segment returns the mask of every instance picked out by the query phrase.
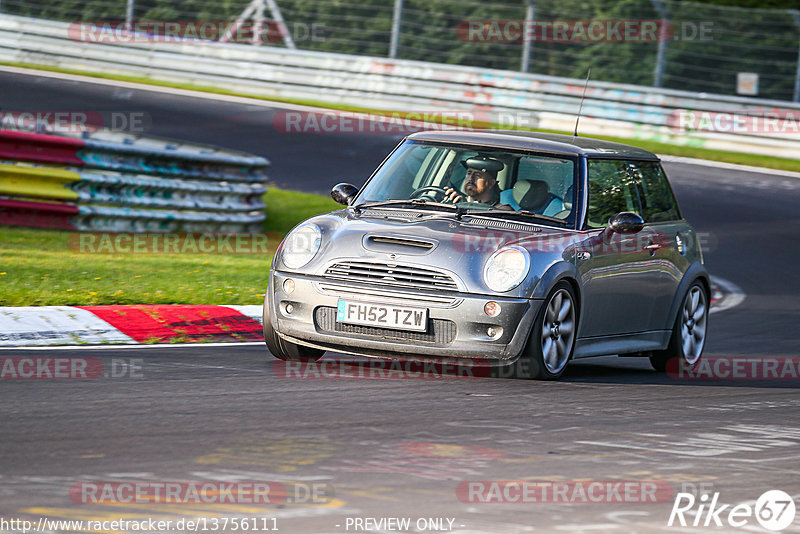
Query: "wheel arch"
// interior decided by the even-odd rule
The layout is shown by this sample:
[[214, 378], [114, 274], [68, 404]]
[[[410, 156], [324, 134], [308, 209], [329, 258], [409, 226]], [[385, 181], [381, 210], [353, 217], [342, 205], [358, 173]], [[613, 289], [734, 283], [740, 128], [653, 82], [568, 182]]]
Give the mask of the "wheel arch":
[[565, 281], [570, 285], [574, 293], [577, 310], [576, 319], [579, 325], [581, 324], [582, 302], [582, 288], [580, 283], [577, 269], [574, 264], [565, 261], [561, 261], [554, 264], [548, 268], [539, 280], [535, 287], [531, 298], [544, 300], [558, 282]]
[[564, 261], [559, 261], [550, 266], [539, 279], [533, 291], [531, 299], [544, 299], [555, 285], [562, 280], [567, 280], [573, 287], [576, 291], [576, 297], [580, 294], [581, 290], [580, 285], [577, 281], [578, 279], [578, 272], [574, 264]]
[[[565, 261], [558, 261], [549, 267], [539, 279], [530, 298], [541, 302], [528, 332], [525, 345], [519, 356], [513, 362], [514, 374], [519, 378], [534, 378], [550, 380], [559, 378], [563, 373], [572, 358], [578, 337], [578, 326], [580, 322], [581, 307], [580, 302], [581, 288], [578, 281], [577, 270], [574, 265]], [[532, 337], [538, 328], [546, 308], [548, 298], [560, 284], [567, 284], [574, 298], [574, 305], [577, 309], [574, 315], [576, 323], [571, 347], [565, 363], [561, 370], [554, 375], [544, 367], [545, 363], [541, 361], [541, 351], [532, 348], [531, 342], [537, 342]]]
[[704, 265], [698, 262], [694, 262], [686, 271], [675, 293], [668, 317], [668, 323], [663, 328], [671, 330], [677, 318], [678, 313], [683, 302], [683, 300], [689, 289], [696, 281], [700, 281], [704, 288], [708, 297], [708, 302], [709, 308], [711, 303], [711, 295], [710, 276]]

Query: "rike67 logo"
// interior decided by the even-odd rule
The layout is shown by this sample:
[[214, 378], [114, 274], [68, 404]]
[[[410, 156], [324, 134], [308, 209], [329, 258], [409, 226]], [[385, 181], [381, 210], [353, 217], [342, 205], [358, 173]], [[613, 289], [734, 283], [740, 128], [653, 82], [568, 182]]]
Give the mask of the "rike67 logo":
[[770, 490], [763, 493], [754, 504], [744, 503], [733, 505], [719, 503], [719, 491], [711, 496], [704, 494], [697, 498], [693, 494], [681, 492], [677, 494], [667, 525], [685, 527], [690, 525], [694, 527], [728, 527], [753, 529], [758, 527], [752, 524], [754, 519], [762, 528], [773, 531], [782, 531], [791, 525], [795, 519], [796, 507], [792, 496], [781, 490]]

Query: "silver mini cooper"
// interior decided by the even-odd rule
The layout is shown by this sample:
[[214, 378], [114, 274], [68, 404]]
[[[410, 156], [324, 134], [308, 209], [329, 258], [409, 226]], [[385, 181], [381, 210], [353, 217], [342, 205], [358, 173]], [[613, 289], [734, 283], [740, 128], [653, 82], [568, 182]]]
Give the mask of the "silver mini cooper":
[[655, 154], [630, 146], [585, 138], [525, 132], [420, 132], [404, 138], [360, 190], [350, 184], [335, 185], [331, 196], [347, 208], [313, 217], [295, 227], [276, 250], [264, 306], [264, 334], [270, 353], [282, 360], [316, 360], [327, 350], [372, 357], [415, 360], [466, 359], [527, 378], [554, 379], [560, 377], [571, 359], [610, 354], [647, 356], [656, 370], [664, 370], [670, 361], [693, 367], [701, 357], [706, 337], [709, 305], [709, 278], [694, 229], [683, 218], [661, 165]]

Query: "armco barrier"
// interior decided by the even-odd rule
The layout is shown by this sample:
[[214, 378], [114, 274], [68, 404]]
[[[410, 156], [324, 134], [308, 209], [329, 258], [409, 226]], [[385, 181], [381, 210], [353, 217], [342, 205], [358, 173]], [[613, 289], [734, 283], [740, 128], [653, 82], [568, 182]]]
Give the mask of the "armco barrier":
[[75, 200], [79, 197], [78, 193], [65, 186], [69, 184], [80, 180], [80, 175], [74, 172], [59, 168], [37, 167], [18, 165], [0, 165], [0, 195], [54, 199]]
[[83, 138], [63, 137], [18, 131], [0, 130], [0, 224], [91, 231], [128, 232], [237, 232], [258, 231], [265, 217], [262, 196], [266, 191], [264, 170], [269, 163], [266, 159], [204, 146], [168, 143], [164, 141], [119, 135], [101, 131], [88, 134]]
[[4, 225], [71, 230], [76, 230], [71, 221], [79, 212], [78, 207], [73, 204], [63, 203], [35, 202], [5, 198], [0, 198], [0, 224]]
[[[447, 109], [484, 111], [512, 117], [508, 123], [542, 129], [572, 130], [583, 89], [583, 81], [506, 71], [361, 56], [291, 50], [276, 47], [191, 41], [181, 43], [147, 42], [96, 43], [70, 40], [69, 24], [4, 15], [0, 17], [0, 51], [10, 61], [90, 71], [141, 76], [161, 80], [219, 87], [245, 93], [393, 110], [441, 111]], [[584, 104], [580, 130], [586, 134], [600, 134], [795, 158], [800, 148], [800, 104], [787, 102], [697, 93], [591, 81]], [[769, 114], [791, 117], [780, 131], [765, 131], [679, 130], [675, 115], [684, 110], [757, 116]]]
[[73, 165], [83, 165], [83, 161], [77, 156], [77, 151], [86, 145], [82, 140], [31, 133], [20, 132], [10, 133], [0, 135], [0, 159], [7, 160], [34, 161], [43, 163]]

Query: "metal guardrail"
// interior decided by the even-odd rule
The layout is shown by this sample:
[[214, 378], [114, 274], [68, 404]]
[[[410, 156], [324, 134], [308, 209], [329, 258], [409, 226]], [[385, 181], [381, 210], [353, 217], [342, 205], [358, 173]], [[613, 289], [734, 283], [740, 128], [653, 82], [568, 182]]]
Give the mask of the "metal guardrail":
[[0, 224], [94, 231], [125, 232], [242, 232], [259, 231], [265, 216], [262, 196], [266, 191], [264, 170], [269, 163], [266, 159], [199, 145], [177, 145], [153, 139], [122, 136], [100, 131], [81, 138], [63, 137], [0, 129]]
[[[199, 41], [127, 43], [99, 43], [71, 40], [67, 23], [0, 15], [0, 50], [9, 61], [47, 65], [73, 69], [149, 77], [153, 79], [218, 87], [248, 94], [283, 97], [388, 110], [479, 110], [493, 114], [501, 124], [566, 131], [573, 128], [583, 86], [583, 81], [506, 71], [400, 60]], [[800, 148], [800, 103], [705, 94], [603, 82], [589, 83], [580, 127], [583, 134], [599, 134], [777, 156], [796, 157]], [[712, 118], [718, 114], [760, 117], [769, 114], [789, 117], [778, 131], [726, 131], [717, 127], [693, 129], [681, 128], [678, 119], [682, 111], [708, 112]]]

